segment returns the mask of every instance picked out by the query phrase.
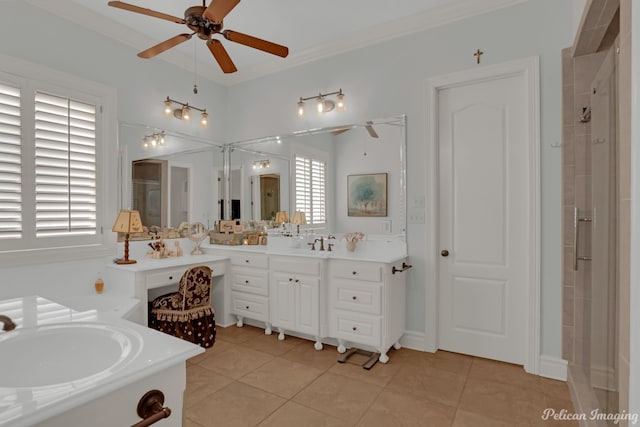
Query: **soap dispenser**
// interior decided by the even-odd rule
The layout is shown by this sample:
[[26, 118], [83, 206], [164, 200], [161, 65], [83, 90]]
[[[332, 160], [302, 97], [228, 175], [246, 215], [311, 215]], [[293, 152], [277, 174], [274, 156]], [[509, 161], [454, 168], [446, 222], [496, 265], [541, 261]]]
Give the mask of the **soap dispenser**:
[[100, 294], [103, 292], [104, 288], [104, 282], [101, 276], [101, 274], [102, 273], [98, 272], [98, 276], [96, 280], [95, 281], [94, 285], [96, 292], [96, 293]]

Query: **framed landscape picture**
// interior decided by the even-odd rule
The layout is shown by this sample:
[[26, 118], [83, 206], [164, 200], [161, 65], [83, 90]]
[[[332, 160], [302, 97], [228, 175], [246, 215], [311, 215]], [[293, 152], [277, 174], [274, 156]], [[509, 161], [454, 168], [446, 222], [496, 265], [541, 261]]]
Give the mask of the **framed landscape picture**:
[[387, 173], [377, 173], [373, 174], [347, 175], [348, 216], [365, 217], [387, 217]]

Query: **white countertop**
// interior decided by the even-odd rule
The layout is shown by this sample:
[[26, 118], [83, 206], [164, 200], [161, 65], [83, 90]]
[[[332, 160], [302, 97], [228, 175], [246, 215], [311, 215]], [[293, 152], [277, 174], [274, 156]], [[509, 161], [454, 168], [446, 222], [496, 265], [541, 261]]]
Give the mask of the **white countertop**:
[[[262, 253], [269, 255], [303, 257], [371, 262], [392, 263], [403, 260], [408, 256], [407, 252], [406, 243], [393, 239], [368, 240], [359, 242], [354, 252], [346, 251], [345, 240], [331, 239], [324, 239], [325, 251], [320, 251], [320, 242], [315, 243], [316, 249], [312, 250], [305, 240], [293, 238], [278, 238], [270, 237], [268, 245], [224, 245], [203, 243], [200, 247], [204, 250], [217, 250]], [[327, 250], [329, 243], [333, 244], [332, 251]]]
[[[0, 377], [0, 426], [22, 427], [32, 425], [69, 410], [182, 362], [204, 351], [201, 347], [134, 323], [119, 318], [113, 315], [95, 310], [80, 312], [41, 297], [31, 296], [0, 301], [0, 313], [7, 315], [19, 326], [13, 332], [0, 332], [0, 363], [9, 364], [13, 369], [28, 371], [31, 367], [21, 365], [22, 360], [2, 360], [2, 344], [11, 340], [11, 335], [21, 330], [47, 325], [74, 324], [92, 322], [100, 326], [113, 327], [139, 339], [140, 343], [134, 355], [117, 368], [93, 377], [89, 380], [84, 379], [41, 386], [23, 387], [5, 387]], [[43, 353], [48, 349], [42, 348]]]
[[162, 268], [177, 267], [187, 265], [220, 261], [224, 261], [227, 257], [204, 253], [201, 255], [186, 255], [179, 257], [171, 257], [159, 259], [154, 259], [148, 258], [138, 259], [136, 263], [132, 264], [119, 264], [113, 263], [108, 265], [109, 268], [136, 272], [141, 271], [155, 270]]

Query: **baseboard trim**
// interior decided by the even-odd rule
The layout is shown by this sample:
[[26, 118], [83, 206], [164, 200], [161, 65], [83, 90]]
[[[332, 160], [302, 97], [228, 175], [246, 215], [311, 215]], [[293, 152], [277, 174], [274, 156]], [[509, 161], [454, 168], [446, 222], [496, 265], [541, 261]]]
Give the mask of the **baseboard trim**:
[[411, 331], [405, 331], [404, 335], [400, 340], [401, 345], [406, 348], [421, 351], [427, 351], [426, 344], [425, 346], [426, 338], [425, 333], [421, 332]]
[[551, 356], [541, 355], [539, 358], [539, 375], [545, 377], [563, 381], [567, 381], [567, 361], [563, 359]]

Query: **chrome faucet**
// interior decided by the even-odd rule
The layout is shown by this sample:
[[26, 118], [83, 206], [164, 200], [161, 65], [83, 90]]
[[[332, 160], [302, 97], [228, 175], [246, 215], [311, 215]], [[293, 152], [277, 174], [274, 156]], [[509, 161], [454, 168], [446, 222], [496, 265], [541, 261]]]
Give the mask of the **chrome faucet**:
[[0, 314], [0, 322], [3, 322], [4, 326], [3, 327], [3, 331], [11, 331], [15, 329], [16, 325], [8, 316]]

